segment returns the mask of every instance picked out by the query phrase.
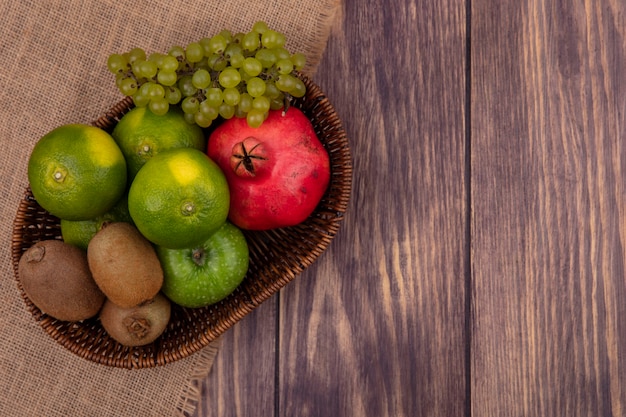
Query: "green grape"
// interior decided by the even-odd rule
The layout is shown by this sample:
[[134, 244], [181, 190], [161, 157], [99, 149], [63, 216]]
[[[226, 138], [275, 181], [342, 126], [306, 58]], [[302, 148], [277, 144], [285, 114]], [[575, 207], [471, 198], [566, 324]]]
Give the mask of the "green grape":
[[203, 53], [205, 57], [211, 55], [209, 44], [210, 40], [210, 38], [206, 37], [204, 37], [197, 42], [202, 46], [203, 50]]
[[276, 56], [272, 50], [263, 48], [263, 49], [258, 50], [255, 55], [255, 58], [262, 64], [263, 68], [269, 68], [273, 66], [276, 61]]
[[284, 59], [291, 59], [291, 55], [288, 50], [282, 47], [279, 47], [272, 49], [272, 51], [276, 56], [277, 61]]
[[142, 75], [141, 68], [141, 63], [144, 61], [140, 59], [136, 59], [131, 65], [131, 70], [136, 77], [141, 78], [146, 78]]
[[285, 36], [281, 33], [271, 29], [264, 32], [261, 36], [261, 42], [264, 47], [269, 49], [278, 48], [284, 46], [285, 42]]
[[303, 69], [306, 64], [306, 57], [304, 54], [300, 53], [296, 53], [291, 56], [291, 60], [294, 66], [295, 70], [299, 71]]
[[158, 52], [154, 52], [149, 55], [147, 59], [150, 61], [155, 62], [159, 67], [162, 60], [166, 55], [163, 54]]
[[226, 119], [230, 119], [234, 117], [235, 111], [235, 107], [226, 103], [222, 103], [219, 107], [219, 114], [222, 118]]
[[192, 116], [193, 123], [194, 123], [203, 128], [208, 128], [212, 123], [213, 119], [210, 118], [205, 115], [201, 112], [200, 113], [199, 111], [194, 114], [185, 114], [185, 118], [187, 119], [187, 116], [190, 115]]
[[234, 117], [239, 118], [245, 118], [247, 114], [247, 113], [242, 110], [239, 106], [235, 106], [235, 112]]
[[191, 82], [195, 88], [200, 89], [205, 89], [210, 85], [211, 81], [211, 75], [207, 70], [203, 69], [197, 69], [192, 76]]
[[192, 78], [190, 75], [186, 75], [182, 77], [181, 77], [178, 82], [178, 87], [184, 97], [192, 96], [196, 94], [198, 90], [197, 89], [193, 84], [192, 82]]
[[291, 59], [282, 59], [276, 62], [276, 68], [279, 74], [289, 74], [293, 71], [294, 67], [293, 63], [292, 63]]
[[184, 47], [173, 45], [166, 54], [155, 52], [146, 57], [145, 51], [139, 47], [122, 54], [111, 54], [107, 60], [107, 69], [115, 75], [116, 86], [124, 95], [132, 97], [137, 107], [148, 106], [154, 114], [164, 114], [174, 105], [178, 105], [183, 111], [187, 122], [207, 128], [216, 117], [227, 119], [234, 117], [246, 118], [249, 125], [253, 127], [260, 126], [267, 117], [269, 110], [284, 108], [291, 97], [303, 97], [307, 91], [304, 82], [295, 76], [294, 72], [303, 69], [306, 64], [306, 56], [301, 53], [292, 54], [285, 48], [286, 40], [285, 35], [268, 27], [265, 21], [256, 21], [249, 32], [232, 33], [227, 28], [210, 37], [205, 37], [196, 42], [191, 42]]
[[173, 105], [178, 103], [181, 101], [182, 95], [180, 89], [175, 86], [167, 86], [165, 89], [165, 98], [168, 102], [169, 104]]
[[211, 55], [207, 56], [207, 64], [210, 69], [214, 69], [214, 68], [216, 65], [223, 57], [217, 54], [209, 54]]
[[152, 82], [150, 88], [149, 92], [149, 96], [151, 99], [160, 98], [164, 98], [165, 96], [165, 90], [163, 86], [159, 84], [153, 83]]
[[196, 124], [195, 119], [195, 114], [189, 113], [183, 113], [185, 121], [190, 124]]
[[111, 73], [117, 73], [128, 69], [128, 60], [121, 54], [114, 53], [116, 54], [111, 54], [108, 58], [107, 63], [107, 67]]
[[217, 34], [219, 35], [226, 39], [226, 40], [229, 44], [232, 40], [233, 38], [233, 35], [231, 31], [227, 29], [223, 29]]
[[247, 73], [242, 67], [238, 69], [242, 81], [247, 82], [252, 76]]
[[152, 53], [148, 58], [148, 62], [153, 62], [156, 66], [158, 71], [161, 67], [163, 59], [168, 55], [166, 55], [159, 53]]
[[176, 72], [172, 72], [161, 70], [159, 70], [157, 74], [157, 82], [164, 86], [171, 86], [175, 85], [178, 79]]
[[224, 52], [224, 56], [228, 62], [231, 67], [237, 68], [241, 67], [245, 58], [243, 49], [240, 44], [234, 43], [230, 43]]
[[222, 55], [214, 54], [207, 58], [207, 64], [209, 68], [215, 71], [221, 71], [227, 67], [228, 63], [227, 61]]
[[241, 76], [238, 70], [231, 67], [226, 67], [219, 75], [218, 80], [221, 86], [225, 88], [232, 88], [237, 86], [241, 81]]
[[244, 33], [240, 32], [236, 33], [232, 36], [231, 44], [242, 44], [242, 41], [245, 35]]
[[296, 77], [293, 77], [295, 81], [293, 88], [292, 88], [287, 92], [290, 94], [294, 97], [298, 98], [303, 97], [306, 93], [306, 87], [303, 81]]
[[257, 97], [261, 96], [265, 93], [266, 87], [265, 81], [260, 78], [256, 77], [251, 77], [247, 82], [246, 88], [249, 95], [253, 97]]
[[236, 43], [229, 43], [225, 50], [224, 51], [224, 56], [228, 59], [230, 60], [233, 55], [235, 55], [239, 54], [243, 55], [244, 51], [240, 44]]
[[155, 62], [147, 60], [140, 60], [136, 62], [138, 62], [139, 70], [139, 74], [136, 74], [149, 79], [154, 77], [157, 73], [157, 65]]
[[225, 88], [223, 91], [223, 102], [229, 105], [235, 106], [239, 103], [240, 99], [240, 92], [235, 88]]
[[244, 93], [240, 95], [240, 99], [239, 103], [237, 107], [244, 113], [248, 112], [252, 109], [252, 105], [253, 99], [248, 93]]
[[253, 99], [252, 108], [256, 110], [258, 110], [264, 113], [270, 110], [270, 101], [267, 97], [263, 96], [261, 96]]
[[192, 96], [193, 97], [187, 97], [181, 101], [181, 107], [184, 113], [196, 113], [199, 109], [200, 102], [199, 102], [197, 98]]
[[169, 49], [168, 54], [169, 55], [177, 59], [178, 63], [186, 59], [185, 56], [185, 49], [180, 46], [176, 45], [174, 46]]
[[126, 96], [131, 96], [137, 92], [138, 88], [136, 80], [133, 78], [125, 78], [120, 82], [119, 87], [120, 92]]
[[237, 69], [242, 67], [245, 59], [243, 53], [236, 53], [232, 54], [229, 60], [230, 66]]
[[252, 27], [252, 31], [262, 34], [268, 30], [269, 29], [267, 23], [263, 21], [258, 21], [254, 23]]
[[211, 53], [216, 54], [223, 54], [228, 45], [228, 40], [223, 36], [219, 34], [218, 34], [209, 39], [209, 49]]
[[122, 72], [120, 72], [116, 74], [116, 79], [115, 83], [119, 90], [121, 83], [122, 83], [124, 79], [128, 78], [128, 75]]
[[141, 89], [132, 96], [135, 106], [140, 107], [146, 107], [150, 101], [150, 97], [141, 93]]
[[144, 83], [140, 85], [138, 93], [149, 98], [152, 87], [152, 85], [156, 85], [152, 82], [144, 82]]
[[216, 87], [206, 89], [205, 96], [205, 103], [211, 107], [218, 108], [223, 101], [223, 94], [221, 89]]
[[211, 105], [205, 100], [200, 103], [199, 112], [209, 119], [213, 120], [217, 118], [219, 114], [218, 108]]
[[187, 46], [185, 50], [185, 56], [188, 62], [192, 63], [196, 63], [201, 61], [204, 56], [204, 52], [203, 48], [199, 43], [195, 42], [190, 42]]
[[257, 76], [261, 73], [263, 69], [263, 65], [261, 63], [257, 58], [249, 57], [244, 60], [242, 67], [245, 72], [249, 75], [253, 77]]
[[146, 54], [144, 50], [138, 47], [132, 49], [128, 52], [127, 57], [128, 62], [132, 65], [135, 61], [140, 60], [146, 60]]
[[279, 90], [284, 92], [288, 92], [293, 89], [295, 84], [296, 84], [295, 77], [289, 74], [284, 74], [279, 76], [278, 80], [275, 82], [276, 86]]
[[255, 128], [259, 127], [264, 122], [265, 118], [265, 114], [259, 110], [253, 109], [248, 112], [247, 113], [246, 118], [247, 122], [250, 127]]
[[280, 90], [276, 87], [275, 83], [270, 81], [266, 81], [266, 87], [264, 95], [271, 99], [273, 99], [277, 97], [281, 94]]
[[275, 98], [270, 99], [270, 109], [273, 110], [278, 110], [283, 108], [284, 106], [284, 94], [283, 96], [281, 92], [281, 95]]
[[249, 32], [244, 35], [241, 41], [241, 44], [244, 50], [251, 52], [258, 50], [261, 45], [260, 37], [258, 33], [254, 32]]
[[167, 113], [169, 109], [169, 104], [165, 98], [163, 97], [155, 97], [157, 98], [152, 98], [149, 103], [148, 106], [151, 112], [157, 115], [163, 115]]
[[169, 55], [163, 57], [164, 58], [160, 61], [159, 68], [160, 70], [166, 72], [174, 72], [178, 69], [179, 65], [179, 61], [173, 56]]

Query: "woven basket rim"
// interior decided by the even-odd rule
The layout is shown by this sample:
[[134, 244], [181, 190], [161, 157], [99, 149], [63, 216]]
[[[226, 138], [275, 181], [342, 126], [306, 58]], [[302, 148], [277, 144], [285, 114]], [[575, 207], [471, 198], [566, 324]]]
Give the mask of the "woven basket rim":
[[[40, 207], [33, 197], [29, 187], [25, 190], [14, 220], [11, 250], [15, 278], [21, 295], [27, 308], [42, 328], [59, 344], [81, 357], [100, 364], [119, 368], [134, 369], [161, 366], [189, 356], [207, 346], [244, 317], [290, 282], [319, 258], [339, 231], [349, 204], [352, 184], [352, 160], [347, 136], [334, 108], [320, 88], [308, 76], [297, 74], [307, 85], [307, 94], [301, 99], [295, 99], [293, 105], [301, 109], [311, 120], [321, 141], [328, 152], [331, 160], [331, 177], [329, 186], [322, 200], [312, 215], [300, 225], [263, 232], [244, 231], [250, 250], [250, 268], [241, 286], [230, 296], [214, 305], [198, 309], [186, 309], [173, 304], [171, 322], [163, 336], [151, 344], [139, 347], [127, 347], [120, 345], [109, 337], [95, 318], [76, 323], [59, 321], [43, 313], [28, 298], [19, 280], [18, 265], [21, 254], [36, 241], [47, 239], [61, 239], [59, 220]], [[125, 97], [90, 124], [110, 132], [124, 114], [134, 107], [131, 97]]]

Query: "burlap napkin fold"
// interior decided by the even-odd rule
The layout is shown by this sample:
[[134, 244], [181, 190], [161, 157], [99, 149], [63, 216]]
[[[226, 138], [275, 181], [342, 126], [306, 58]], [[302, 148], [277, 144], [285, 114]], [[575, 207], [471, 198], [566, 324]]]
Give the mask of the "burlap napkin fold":
[[213, 345], [190, 357], [167, 366], [142, 370], [123, 370], [95, 364], [66, 350], [46, 334], [27, 311], [15, 284], [10, 255], [12, 224], [19, 201], [27, 185], [26, 167], [29, 154], [36, 141], [45, 133], [58, 125], [76, 122], [87, 123], [95, 119], [121, 98], [106, 67], [107, 56], [114, 52], [124, 52], [137, 45], [149, 52], [164, 52], [175, 44], [182, 45], [216, 33], [224, 27], [238, 32], [248, 30], [255, 20], [264, 20], [272, 27], [285, 33], [288, 39], [288, 49], [305, 53], [309, 63], [305, 72], [312, 76], [325, 46], [329, 30], [338, 7], [338, 0], [198, 1], [167, 0], [46, 0], [31, 2], [8, 0], [0, 3], [0, 145], [1, 193], [0, 210], [0, 416], [160, 416], [193, 414], [199, 397], [198, 381], [204, 378], [210, 370], [218, 346]]

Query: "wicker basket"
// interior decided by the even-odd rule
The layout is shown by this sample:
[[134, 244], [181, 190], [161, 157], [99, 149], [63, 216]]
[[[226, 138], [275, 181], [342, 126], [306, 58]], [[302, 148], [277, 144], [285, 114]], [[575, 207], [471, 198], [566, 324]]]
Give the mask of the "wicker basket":
[[[322, 254], [338, 231], [350, 198], [352, 175], [351, 157], [347, 137], [335, 110], [318, 86], [305, 76], [301, 76], [307, 87], [307, 95], [292, 104], [301, 109], [311, 120], [318, 136], [330, 155], [331, 165], [331, 178], [328, 190], [313, 214], [302, 224], [292, 227], [262, 232], [245, 232], [250, 251], [249, 270], [241, 285], [227, 298], [213, 305], [196, 309], [184, 308], [174, 305], [170, 322], [166, 330], [154, 343], [140, 347], [125, 347], [111, 339], [96, 318], [78, 322], [66, 322], [55, 319], [43, 313], [28, 299], [19, 280], [18, 265], [22, 253], [37, 241], [48, 239], [61, 239], [59, 219], [53, 216], [39, 206], [28, 188], [20, 204], [13, 224], [12, 259], [17, 283], [27, 307], [42, 328], [59, 343], [77, 355], [100, 364], [122, 368], [147, 368], [167, 364], [190, 355], [206, 346], [292, 280]], [[92, 124], [110, 132], [122, 116], [132, 108], [132, 100], [126, 97]]]

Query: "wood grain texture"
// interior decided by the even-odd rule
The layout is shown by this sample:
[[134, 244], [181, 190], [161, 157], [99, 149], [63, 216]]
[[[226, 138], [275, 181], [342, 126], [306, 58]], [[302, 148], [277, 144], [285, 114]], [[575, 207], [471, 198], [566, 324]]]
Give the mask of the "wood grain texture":
[[471, 392], [472, 416], [626, 416], [626, 282], [625, 275], [626, 217], [624, 211], [626, 173], [624, 169], [626, 128], [626, 3], [617, 0], [572, 2], [531, 0], [498, 2], [473, 0], [471, 19], [471, 105], [472, 297]]
[[276, 325], [278, 296], [268, 300], [245, 317], [221, 337], [219, 350], [210, 373], [200, 386], [203, 400], [198, 404], [194, 415], [198, 417], [273, 416], [275, 407], [276, 335]]
[[345, 0], [342, 23], [331, 37], [317, 80], [339, 111], [350, 138], [354, 164], [353, 198], [343, 229], [319, 262], [280, 294], [280, 312], [278, 416], [462, 416], [465, 408], [465, 274], [466, 244], [465, 143], [465, 3], [461, 1], [375, 1], [367, 3]]

